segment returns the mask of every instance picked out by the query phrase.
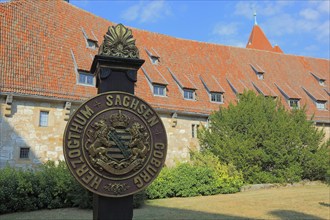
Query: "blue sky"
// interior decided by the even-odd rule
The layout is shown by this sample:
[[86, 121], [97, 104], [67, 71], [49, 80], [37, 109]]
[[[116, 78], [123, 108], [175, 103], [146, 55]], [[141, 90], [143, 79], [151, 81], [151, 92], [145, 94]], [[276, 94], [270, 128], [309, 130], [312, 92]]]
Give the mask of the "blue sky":
[[254, 23], [253, 13], [257, 12], [257, 23], [261, 27], [273, 46], [276, 44], [282, 47], [283, 53], [330, 59], [329, 49], [330, 9], [329, 0], [301, 0], [295, 1], [291, 0], [287, 1], [283, 0], [279, 1], [223, 1], [219, 0], [207, 1], [170, 0], [142, 1], [129, 1], [117, 0], [113, 1], [99, 0], [70, 0], [70, 3], [78, 7], [115, 23], [122, 23], [127, 26], [180, 38], [226, 45], [241, 47], [245, 47]]
[[71, 4], [111, 21], [117, 23], [122, 23], [127, 26], [180, 38], [193, 40], [241, 47], [245, 47], [254, 23], [253, 13], [257, 12], [257, 23], [261, 27], [273, 46], [277, 44], [281, 47], [284, 53], [330, 59], [329, 50], [330, 9], [329, 0], [274, 1], [189, 1], [185, 0], [179, 1], [165, 1], [161, 0], [153, 1], [127, 1], [70, 0]]

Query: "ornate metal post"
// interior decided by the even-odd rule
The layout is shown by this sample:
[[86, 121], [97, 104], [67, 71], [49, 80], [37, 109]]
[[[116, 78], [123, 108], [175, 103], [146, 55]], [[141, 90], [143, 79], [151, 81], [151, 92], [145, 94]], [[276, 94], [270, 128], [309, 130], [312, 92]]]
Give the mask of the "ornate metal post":
[[[144, 62], [144, 60], [139, 59], [139, 53], [138, 49], [135, 45], [135, 41], [130, 30], [126, 28], [121, 24], [120, 24], [115, 27], [109, 27], [108, 31], [104, 37], [104, 41], [101, 45], [98, 53], [95, 57], [92, 64], [91, 71], [97, 78], [96, 86], [98, 89], [98, 94], [110, 91], [121, 91], [134, 94], [134, 85], [137, 80], [137, 70], [141, 67]], [[132, 219], [133, 215], [133, 195], [117, 198], [105, 197], [94, 193], [93, 200], [93, 220], [112, 219]]]
[[108, 31], [104, 37], [104, 41], [100, 47], [99, 54], [95, 56], [91, 69], [97, 78], [98, 95], [90, 99], [80, 106], [70, 118], [68, 122], [64, 136], [64, 155], [69, 169], [75, 178], [86, 188], [94, 193], [93, 210], [93, 219], [105, 220], [132, 219], [133, 215], [133, 194], [144, 189], [156, 178], [164, 164], [167, 150], [167, 140], [164, 125], [159, 117], [149, 104], [134, 95], [134, 87], [137, 77], [137, 72], [144, 62], [144, 60], [139, 59], [139, 53], [132, 35], [131, 31], [119, 23], [116, 27], [109, 27]]

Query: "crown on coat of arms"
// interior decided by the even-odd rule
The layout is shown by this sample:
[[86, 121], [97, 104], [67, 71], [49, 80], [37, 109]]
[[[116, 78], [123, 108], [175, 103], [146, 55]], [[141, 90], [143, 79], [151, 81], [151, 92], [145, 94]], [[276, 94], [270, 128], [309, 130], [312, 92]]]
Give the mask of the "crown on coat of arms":
[[110, 117], [110, 122], [111, 122], [113, 127], [127, 127], [129, 125], [129, 121], [130, 121], [129, 117], [124, 114], [123, 115], [120, 109], [118, 113], [119, 114], [112, 114]]

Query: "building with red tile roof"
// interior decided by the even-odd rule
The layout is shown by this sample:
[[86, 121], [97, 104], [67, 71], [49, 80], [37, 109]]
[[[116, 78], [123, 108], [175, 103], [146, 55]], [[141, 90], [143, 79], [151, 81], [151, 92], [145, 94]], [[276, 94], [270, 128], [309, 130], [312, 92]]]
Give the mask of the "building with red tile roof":
[[[135, 94], [150, 103], [160, 115], [166, 127], [169, 144], [167, 164], [173, 164], [176, 160], [189, 160], [189, 149], [198, 148], [198, 140], [196, 136], [196, 130], [200, 124], [206, 124], [211, 113], [236, 101], [236, 96], [246, 90], [252, 90], [265, 96], [277, 97], [289, 110], [294, 105], [306, 106], [308, 117], [313, 118], [317, 127], [323, 127], [329, 136], [330, 122], [329, 109], [330, 61], [325, 59], [284, 54], [278, 46], [273, 47], [259, 26], [255, 23], [246, 47], [241, 48], [182, 39], [132, 28], [133, 35], [140, 52], [140, 58], [146, 61], [138, 72], [138, 79], [135, 90]], [[18, 166], [28, 164], [33, 165], [49, 159], [55, 160], [63, 159], [62, 148], [62, 137], [68, 116], [83, 101], [96, 95], [95, 79], [90, 73], [91, 65], [108, 27], [115, 24], [76, 7], [64, 1], [39, 1], [27, 0], [1, 3], [0, 32], [0, 81], [1, 127], [0, 166], [7, 162]], [[28, 158], [24, 158], [26, 148], [29, 153]]]

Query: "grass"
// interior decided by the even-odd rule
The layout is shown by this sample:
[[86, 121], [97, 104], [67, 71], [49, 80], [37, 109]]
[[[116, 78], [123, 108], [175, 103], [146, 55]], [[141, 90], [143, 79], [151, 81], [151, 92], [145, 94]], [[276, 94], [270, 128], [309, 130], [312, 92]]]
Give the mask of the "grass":
[[[329, 187], [323, 184], [310, 185], [290, 187], [284, 187], [242, 192], [234, 194], [187, 198], [177, 198], [153, 200], [146, 201], [146, 205], [139, 209], [134, 210], [134, 220], [157, 219], [187, 219], [191, 220], [198, 219], [244, 219], [248, 218], [257, 219], [330, 219], [330, 202]], [[73, 208], [68, 209], [44, 210], [29, 212], [24, 212], [1, 215], [0, 220], [25, 219], [92, 219], [92, 210], [84, 210]]]

